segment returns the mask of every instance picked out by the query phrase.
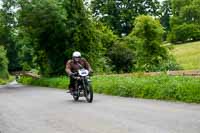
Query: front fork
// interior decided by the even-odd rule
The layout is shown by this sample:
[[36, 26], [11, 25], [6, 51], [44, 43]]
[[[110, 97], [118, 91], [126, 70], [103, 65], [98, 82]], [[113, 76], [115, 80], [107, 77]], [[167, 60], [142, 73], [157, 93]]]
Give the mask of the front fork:
[[[88, 92], [89, 91], [87, 87], [90, 83], [91, 82], [90, 79], [89, 79], [85, 77], [81, 77], [81, 79], [80, 80], [76, 80], [75, 87], [76, 92], [77, 90], [77, 95], [80, 96], [81, 89], [80, 91], [81, 88], [82, 88], [86, 96]], [[79, 86], [80, 84], [81, 86], [80, 88]]]

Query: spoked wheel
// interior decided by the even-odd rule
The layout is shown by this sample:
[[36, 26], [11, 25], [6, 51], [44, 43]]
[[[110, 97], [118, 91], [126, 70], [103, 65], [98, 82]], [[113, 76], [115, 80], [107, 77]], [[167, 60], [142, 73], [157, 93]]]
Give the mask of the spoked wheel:
[[85, 95], [87, 102], [91, 103], [93, 100], [93, 90], [91, 85], [90, 84], [86, 86]]

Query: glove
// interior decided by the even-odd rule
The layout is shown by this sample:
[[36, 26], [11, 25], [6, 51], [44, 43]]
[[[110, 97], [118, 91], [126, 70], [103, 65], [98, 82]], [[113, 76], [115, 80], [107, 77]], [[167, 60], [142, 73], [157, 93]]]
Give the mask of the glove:
[[77, 73], [71, 73], [69, 76], [74, 79], [76, 79]]
[[74, 73], [70, 73], [69, 75], [72, 79], [73, 77], [74, 79], [75, 75]]

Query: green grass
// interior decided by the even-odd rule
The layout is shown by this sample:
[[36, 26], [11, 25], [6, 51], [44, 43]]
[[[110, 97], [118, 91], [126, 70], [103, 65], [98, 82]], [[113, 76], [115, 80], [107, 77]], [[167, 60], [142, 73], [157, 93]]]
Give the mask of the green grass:
[[6, 81], [1, 79], [0, 80], [0, 85], [6, 84]]
[[[154, 99], [169, 100], [178, 101], [191, 102], [200, 103], [200, 78], [187, 77], [175, 76], [168, 76], [164, 75], [158, 76], [134, 76], [129, 75], [127, 78], [127, 76], [119, 75], [107, 75], [101, 76], [95, 76], [92, 78], [93, 82], [92, 82], [94, 90], [97, 93], [101, 93], [111, 95], [127, 97], [134, 97], [139, 98]], [[64, 77], [60, 77], [62, 78], [44, 78], [37, 80], [33, 80], [30, 78], [22, 78], [21, 81], [22, 82], [26, 84], [36, 85], [43, 86], [59, 88], [67, 88], [69, 82], [68, 78]]]
[[183, 66], [183, 69], [188, 70], [196, 70], [200, 69], [200, 42], [195, 42], [191, 43], [188, 43], [184, 44], [174, 45], [174, 50], [173, 48], [172, 52], [176, 59], [179, 65], [180, 64], [182, 68]]
[[8, 80], [4, 80], [0, 78], [0, 85], [4, 85], [7, 84], [7, 83], [12, 81], [13, 79], [14, 81], [14, 77], [13, 76], [9, 76], [9, 79]]

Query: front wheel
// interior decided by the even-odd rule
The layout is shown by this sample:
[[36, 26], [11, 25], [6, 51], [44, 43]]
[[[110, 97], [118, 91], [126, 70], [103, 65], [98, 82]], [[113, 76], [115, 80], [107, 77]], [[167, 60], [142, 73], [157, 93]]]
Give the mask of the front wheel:
[[87, 102], [91, 103], [93, 100], [93, 90], [91, 85], [89, 83], [86, 87], [85, 91], [85, 95]]
[[74, 101], [78, 101], [79, 100], [79, 96], [75, 95], [73, 95], [73, 97]]

